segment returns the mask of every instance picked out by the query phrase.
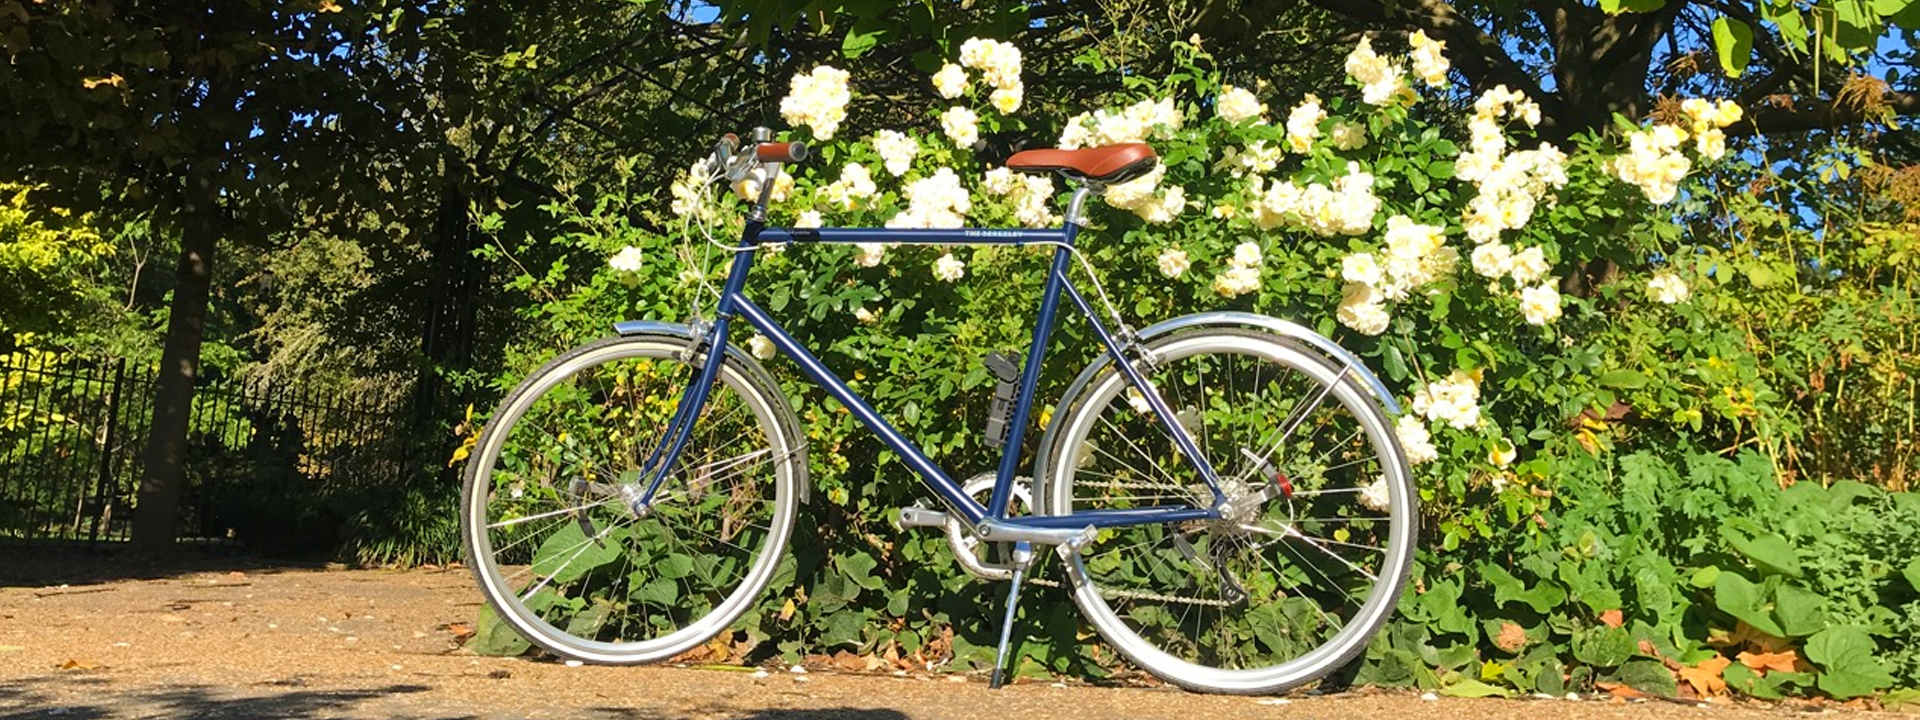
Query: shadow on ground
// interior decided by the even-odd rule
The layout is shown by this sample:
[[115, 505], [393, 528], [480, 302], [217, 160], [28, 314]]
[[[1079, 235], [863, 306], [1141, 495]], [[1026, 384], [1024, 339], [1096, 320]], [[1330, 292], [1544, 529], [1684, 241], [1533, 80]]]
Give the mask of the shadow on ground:
[[158, 559], [135, 556], [122, 548], [79, 545], [39, 544], [35, 545], [0, 545], [0, 587], [86, 586], [116, 581], [165, 579], [194, 573], [240, 571], [250, 573], [271, 572], [277, 569], [314, 569], [324, 567], [324, 563], [305, 560], [273, 560], [239, 555], [235, 550], [203, 549], [183, 549], [174, 557]]
[[[168, 718], [172, 720], [252, 720], [262, 718], [281, 720], [354, 720], [359, 718], [389, 720], [457, 720], [522, 717], [483, 707], [464, 708], [453, 712], [417, 713], [394, 707], [394, 698], [434, 690], [425, 685], [399, 684], [370, 689], [328, 690], [278, 686], [257, 686], [238, 692], [212, 686], [198, 685], [146, 690], [130, 690], [107, 687], [104, 679], [63, 677], [19, 680], [0, 684], [0, 720], [113, 720], [139, 718]], [[741, 710], [717, 706], [686, 713], [664, 713], [656, 708], [588, 707], [570, 711], [558, 706], [552, 708], [569, 718], [623, 720], [908, 720], [907, 715], [888, 709], [838, 708]]]

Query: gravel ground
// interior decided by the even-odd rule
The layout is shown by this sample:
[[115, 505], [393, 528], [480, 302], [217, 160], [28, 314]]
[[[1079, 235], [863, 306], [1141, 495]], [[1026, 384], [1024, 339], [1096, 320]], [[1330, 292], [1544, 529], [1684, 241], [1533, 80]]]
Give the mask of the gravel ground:
[[1281, 698], [1203, 696], [1168, 688], [1098, 687], [1074, 683], [1023, 682], [995, 692], [974, 676], [849, 674], [818, 668], [804, 674], [665, 667], [571, 667], [553, 662], [477, 657], [459, 649], [449, 625], [470, 624], [481, 601], [464, 569], [397, 571], [261, 564], [256, 561], [200, 557], [158, 565], [135, 564], [96, 555], [0, 551], [0, 718], [587, 718], [940, 720], [970, 718], [1380, 718], [1473, 717], [1480, 720], [1711, 718], [1725, 720], [1805, 715], [1807, 708], [1747, 705], [1694, 706], [1664, 702], [1424, 699], [1412, 693], [1363, 692]]

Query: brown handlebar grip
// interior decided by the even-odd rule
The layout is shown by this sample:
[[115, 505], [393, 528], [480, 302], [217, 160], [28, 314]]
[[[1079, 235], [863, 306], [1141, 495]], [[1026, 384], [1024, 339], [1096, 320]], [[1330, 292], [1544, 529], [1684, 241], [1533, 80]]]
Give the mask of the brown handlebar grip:
[[809, 156], [809, 149], [802, 141], [783, 143], [761, 143], [755, 147], [756, 159], [762, 162], [785, 163], [795, 163], [805, 161]]

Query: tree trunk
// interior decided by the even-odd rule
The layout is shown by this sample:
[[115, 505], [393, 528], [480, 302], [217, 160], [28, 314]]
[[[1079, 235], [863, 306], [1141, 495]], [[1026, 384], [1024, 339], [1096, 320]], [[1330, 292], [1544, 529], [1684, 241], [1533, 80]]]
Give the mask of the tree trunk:
[[181, 248], [160, 371], [155, 384], [153, 417], [144, 456], [144, 465], [134, 515], [130, 545], [139, 553], [168, 554], [175, 548], [180, 501], [185, 480], [185, 454], [191, 410], [210, 294], [211, 274], [222, 225], [211, 180], [190, 174], [191, 197], [181, 215]]

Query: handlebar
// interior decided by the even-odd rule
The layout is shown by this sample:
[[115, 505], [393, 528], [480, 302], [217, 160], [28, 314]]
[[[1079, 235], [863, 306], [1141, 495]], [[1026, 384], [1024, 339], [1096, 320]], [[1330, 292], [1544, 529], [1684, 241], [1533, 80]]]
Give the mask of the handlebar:
[[715, 165], [728, 168], [730, 179], [737, 180], [749, 171], [751, 163], [781, 163], [786, 164], [802, 162], [810, 157], [810, 150], [804, 142], [775, 143], [765, 141], [771, 134], [764, 128], [756, 128], [753, 134], [754, 140], [750, 142], [751, 156], [739, 153], [742, 142], [739, 136], [729, 133], [721, 137], [713, 146], [711, 158]]
[[808, 147], [801, 141], [782, 143], [762, 143], [755, 146], [755, 155], [757, 160], [761, 162], [792, 163], [802, 162], [808, 158], [810, 154]]

